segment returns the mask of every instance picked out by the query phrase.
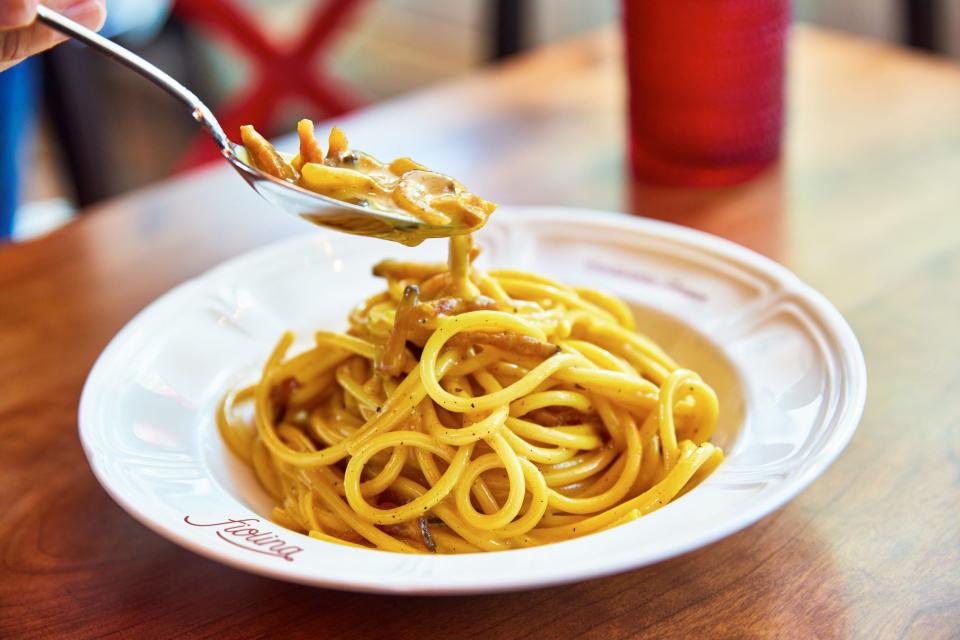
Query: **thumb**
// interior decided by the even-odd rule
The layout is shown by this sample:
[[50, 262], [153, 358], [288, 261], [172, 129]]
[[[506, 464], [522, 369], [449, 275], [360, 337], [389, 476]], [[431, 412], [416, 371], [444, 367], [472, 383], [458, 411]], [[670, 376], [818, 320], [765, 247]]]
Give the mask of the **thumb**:
[[[0, 30], [0, 71], [13, 66], [25, 58], [45, 50], [65, 40], [66, 36], [33, 20], [26, 26], [8, 30]], [[91, 29], [98, 30], [102, 25], [107, 15], [103, 0], [75, 0], [69, 3], [62, 0], [44, 3], [59, 11], [62, 15]], [[35, 18], [36, 2], [29, 0], [16, 0], [10, 5], [32, 5], [28, 9], [32, 11]], [[60, 10], [58, 4], [68, 4]], [[24, 11], [22, 6], [16, 11]], [[2, 5], [9, 4], [1, 1]]]
[[0, 30], [9, 30], [28, 26], [33, 20], [36, 14], [36, 7], [39, 0], [7, 0], [0, 3]]

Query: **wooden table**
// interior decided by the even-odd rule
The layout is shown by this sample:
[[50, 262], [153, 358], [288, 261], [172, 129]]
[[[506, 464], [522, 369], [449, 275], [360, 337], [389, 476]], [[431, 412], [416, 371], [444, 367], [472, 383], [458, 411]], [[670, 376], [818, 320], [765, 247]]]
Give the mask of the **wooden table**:
[[960, 71], [954, 64], [801, 27], [792, 39], [788, 152], [783, 166], [740, 188], [706, 193], [627, 188], [623, 175], [623, 94], [618, 37], [611, 31], [542, 51], [455, 83], [361, 112], [343, 122], [357, 145], [385, 156], [406, 152], [464, 178], [476, 192], [506, 203], [554, 203], [640, 211], [719, 233], [772, 255], [826, 294], [849, 319], [863, 344], [870, 373], [870, 397], [863, 422], [848, 449], [827, 473], [790, 505], [733, 537], [682, 557], [624, 575], [539, 591], [483, 597], [431, 598], [378, 597], [305, 588], [241, 573], [185, 551], [139, 525], [108, 498], [87, 467], [76, 436], [77, 401], [86, 373], [109, 338], [143, 306], [167, 289], [226, 258], [305, 228], [272, 212], [223, 167], [174, 180], [111, 202], [47, 238], [0, 249], [0, 597], [0, 637], [251, 637], [293, 632], [319, 638], [548, 637], [650, 637], [957, 638], [960, 627], [960, 340]]

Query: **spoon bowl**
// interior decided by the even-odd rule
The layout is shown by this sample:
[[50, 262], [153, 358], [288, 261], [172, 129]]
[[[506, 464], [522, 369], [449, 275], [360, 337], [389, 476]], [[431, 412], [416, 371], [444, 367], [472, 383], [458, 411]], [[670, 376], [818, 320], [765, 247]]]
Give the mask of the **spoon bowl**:
[[431, 225], [403, 211], [386, 211], [345, 202], [322, 195], [263, 172], [245, 161], [245, 148], [230, 142], [231, 150], [223, 154], [225, 158], [248, 184], [252, 188], [266, 200], [281, 210], [317, 225], [348, 233], [392, 240], [410, 246], [415, 246], [427, 238], [450, 236], [452, 230], [450, 226]]

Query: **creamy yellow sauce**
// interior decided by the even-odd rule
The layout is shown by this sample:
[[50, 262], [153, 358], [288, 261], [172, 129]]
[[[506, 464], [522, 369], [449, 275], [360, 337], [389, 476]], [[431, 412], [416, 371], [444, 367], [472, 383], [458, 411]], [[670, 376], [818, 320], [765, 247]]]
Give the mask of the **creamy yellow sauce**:
[[[496, 205], [469, 192], [462, 183], [446, 175], [433, 171], [406, 157], [383, 163], [367, 153], [349, 148], [346, 136], [336, 126], [330, 131], [326, 153], [315, 137], [313, 123], [305, 119], [298, 122], [299, 153], [288, 160], [250, 125], [241, 126], [241, 137], [250, 164], [270, 175], [291, 182], [316, 193], [348, 203], [386, 212], [401, 212], [412, 216], [434, 228], [428, 236], [467, 234], [483, 226]], [[447, 233], [437, 233], [436, 228], [443, 228]]]

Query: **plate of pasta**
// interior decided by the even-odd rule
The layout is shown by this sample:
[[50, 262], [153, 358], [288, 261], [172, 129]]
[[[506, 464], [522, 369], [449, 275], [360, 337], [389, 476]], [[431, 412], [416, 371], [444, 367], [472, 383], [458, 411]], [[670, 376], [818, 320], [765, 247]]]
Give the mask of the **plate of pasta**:
[[80, 436], [93, 471], [111, 496], [141, 523], [190, 550], [240, 569], [299, 583], [367, 592], [438, 594], [495, 592], [545, 586], [627, 571], [696, 549], [746, 527], [794, 497], [828, 467], [850, 440], [864, 408], [866, 377], [862, 352], [850, 327], [827, 300], [780, 265], [727, 241], [675, 225], [618, 214], [548, 207], [504, 207], [479, 233], [407, 248], [373, 239], [325, 232], [306, 234], [234, 259], [166, 293], [140, 313], [110, 343], [90, 373], [80, 405]]

